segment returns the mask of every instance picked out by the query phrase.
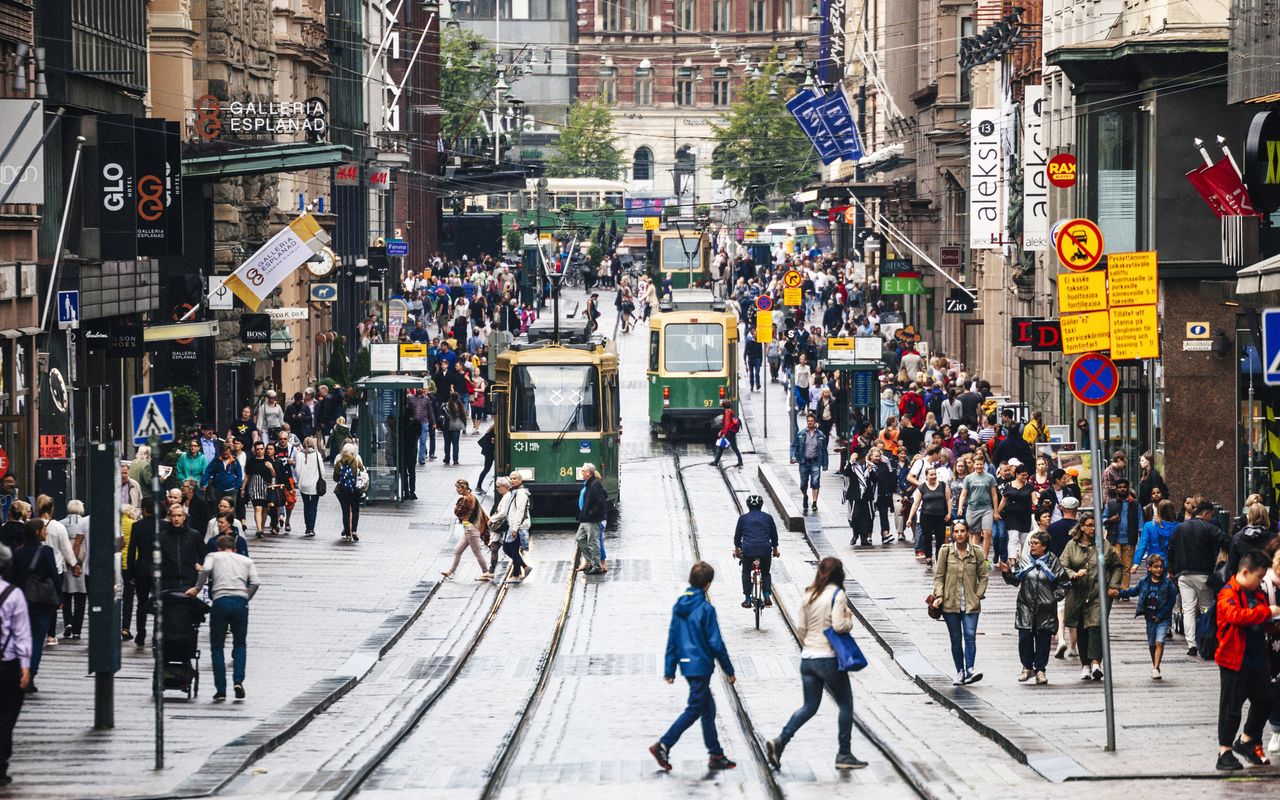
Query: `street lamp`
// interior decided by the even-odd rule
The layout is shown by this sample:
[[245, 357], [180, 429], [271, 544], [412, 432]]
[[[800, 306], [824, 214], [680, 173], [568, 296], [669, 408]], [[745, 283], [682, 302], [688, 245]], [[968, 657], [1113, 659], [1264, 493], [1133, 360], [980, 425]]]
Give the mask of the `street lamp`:
[[268, 344], [268, 349], [273, 360], [283, 360], [287, 358], [293, 349], [294, 340], [287, 326], [273, 329]]

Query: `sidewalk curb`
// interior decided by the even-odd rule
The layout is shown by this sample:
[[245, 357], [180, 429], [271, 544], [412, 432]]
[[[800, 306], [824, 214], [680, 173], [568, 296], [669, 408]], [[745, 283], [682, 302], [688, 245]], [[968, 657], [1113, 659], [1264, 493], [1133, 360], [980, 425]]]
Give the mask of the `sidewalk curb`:
[[378, 662], [400, 639], [421, 615], [443, 583], [435, 580], [422, 580], [415, 585], [395, 612], [387, 616], [332, 676], [318, 680], [248, 732], [216, 749], [200, 768], [169, 793], [143, 796], [148, 800], [155, 798], [206, 797], [221, 790], [252, 764], [294, 737], [316, 717], [350, 691], [365, 678]]
[[[853, 611], [906, 676], [935, 701], [954, 712], [970, 727], [999, 746], [1014, 759], [1053, 783], [1094, 777], [1087, 769], [1039, 735], [1014, 721], [966, 688], [957, 687], [928, 660], [856, 579], [846, 573], [845, 588]], [[800, 517], [791, 498], [795, 488], [768, 464], [759, 465], [760, 480], [791, 530], [802, 531], [819, 557], [836, 556], [837, 552], [828, 539], [818, 516]], [[765, 450], [761, 458], [771, 458]]]

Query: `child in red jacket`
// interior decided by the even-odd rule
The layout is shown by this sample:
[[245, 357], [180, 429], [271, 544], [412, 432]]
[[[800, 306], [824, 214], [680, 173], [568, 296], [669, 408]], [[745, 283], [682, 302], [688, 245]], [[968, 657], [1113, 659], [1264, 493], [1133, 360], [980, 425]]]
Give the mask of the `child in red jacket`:
[[[1220, 669], [1220, 699], [1218, 721], [1219, 756], [1217, 770], [1237, 771], [1243, 768], [1232, 752], [1239, 754], [1253, 766], [1270, 764], [1260, 740], [1272, 703], [1268, 649], [1264, 627], [1269, 620], [1280, 615], [1280, 606], [1269, 606], [1260, 586], [1270, 562], [1264, 553], [1255, 550], [1246, 553], [1240, 558], [1238, 571], [1218, 593], [1216, 604], [1218, 646], [1214, 658]], [[1243, 733], [1235, 739], [1242, 715], [1242, 705], [1247, 699], [1250, 706]]]

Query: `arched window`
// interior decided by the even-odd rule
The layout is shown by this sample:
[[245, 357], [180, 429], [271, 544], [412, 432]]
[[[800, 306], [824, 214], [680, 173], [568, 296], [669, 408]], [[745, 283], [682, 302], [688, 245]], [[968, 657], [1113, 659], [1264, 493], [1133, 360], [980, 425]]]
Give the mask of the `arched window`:
[[635, 151], [633, 163], [632, 177], [633, 181], [648, 181], [653, 179], [653, 154], [650, 148], [646, 147], [640, 147]]
[[677, 151], [675, 161], [675, 192], [682, 202], [691, 202], [696, 195], [695, 180], [697, 156], [690, 145], [682, 145]]

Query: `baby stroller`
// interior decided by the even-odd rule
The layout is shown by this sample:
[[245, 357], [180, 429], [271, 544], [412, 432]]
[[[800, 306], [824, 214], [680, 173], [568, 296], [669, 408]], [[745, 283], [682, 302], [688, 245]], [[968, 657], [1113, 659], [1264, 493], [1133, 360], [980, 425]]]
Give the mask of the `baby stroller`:
[[209, 606], [202, 601], [177, 591], [168, 591], [163, 596], [163, 635], [164, 639], [163, 690], [185, 691], [188, 700], [198, 695], [199, 677], [199, 661], [198, 636], [200, 627], [209, 611]]

